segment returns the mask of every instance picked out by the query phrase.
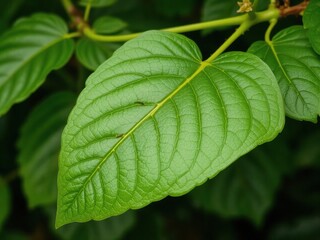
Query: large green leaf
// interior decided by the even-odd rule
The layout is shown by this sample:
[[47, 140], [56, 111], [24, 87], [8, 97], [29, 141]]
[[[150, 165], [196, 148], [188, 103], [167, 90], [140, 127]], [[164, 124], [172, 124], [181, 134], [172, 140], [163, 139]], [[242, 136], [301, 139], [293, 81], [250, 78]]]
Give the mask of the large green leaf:
[[60, 92], [49, 97], [40, 104], [33, 110], [23, 126], [18, 144], [19, 150], [18, 160], [20, 167], [20, 172], [23, 182], [23, 188], [28, 201], [29, 206], [33, 207], [41, 205], [45, 205], [56, 202], [57, 194], [56, 188], [58, 157], [60, 149], [60, 145], [61, 133], [67, 121], [67, 118], [75, 102], [75, 98], [74, 94], [67, 92]]
[[12, 29], [0, 37], [0, 115], [5, 113], [15, 103], [22, 101], [26, 98], [41, 85], [50, 71], [62, 67], [69, 59], [73, 51], [73, 40], [66, 39], [67, 27], [63, 20], [57, 16], [48, 14], [36, 14], [30, 17], [22, 19], [17, 22]]
[[320, 26], [320, 0], [311, 0], [306, 9], [304, 12], [303, 18], [303, 22], [304, 26], [307, 30], [307, 34], [314, 50], [319, 54], [320, 54]]
[[247, 51], [258, 56], [267, 63], [274, 73], [278, 81], [285, 103], [286, 114], [294, 119], [311, 121], [312, 122], [317, 122], [317, 118], [320, 113], [320, 57], [313, 50], [309, 42], [304, 29], [300, 26], [292, 26], [277, 33], [270, 42], [259, 41], [254, 43]]
[[86, 5], [89, 3], [90, 3], [92, 7], [104, 7], [109, 6], [115, 3], [118, 0], [80, 0], [80, 4], [85, 6]]
[[86, 67], [91, 70], [94, 70], [106, 60], [111, 56], [115, 49], [117, 49], [119, 45], [94, 41], [87, 38], [82, 38], [77, 42], [76, 49], [76, 56], [79, 61]]
[[227, 169], [201, 187], [197, 188], [190, 193], [193, 201], [196, 206], [209, 212], [213, 212], [227, 218], [234, 217], [244, 217], [254, 222], [255, 224], [260, 225], [267, 211], [272, 204], [275, 193], [279, 185], [281, 177], [287, 170], [288, 151], [282, 141], [277, 143], [272, 142], [256, 149], [239, 159]]
[[276, 80], [267, 65], [252, 54], [237, 52], [222, 55], [213, 62], [202, 61], [198, 47], [190, 40], [178, 34], [156, 31], [150, 31], [126, 43], [119, 49], [91, 75], [70, 116], [62, 137], [62, 149], [59, 161], [57, 227], [72, 221], [84, 222], [93, 219], [98, 220], [119, 214], [131, 208], [136, 209], [168, 196], [180, 196], [215, 175], [239, 157], [260, 144], [274, 138], [282, 129], [284, 122], [284, 113], [282, 99]]
[[11, 205], [10, 194], [8, 186], [0, 177], [0, 233], [4, 222], [8, 216], [10, 212]]

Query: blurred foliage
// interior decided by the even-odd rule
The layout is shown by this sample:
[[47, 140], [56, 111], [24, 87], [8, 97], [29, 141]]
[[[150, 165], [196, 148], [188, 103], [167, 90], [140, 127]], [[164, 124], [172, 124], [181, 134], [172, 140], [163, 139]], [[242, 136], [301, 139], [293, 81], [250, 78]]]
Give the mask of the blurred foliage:
[[[36, 131], [27, 132], [26, 120], [33, 118], [40, 108], [48, 111], [39, 119], [36, 126], [45, 122], [46, 116], [57, 114], [51, 103], [53, 95], [62, 90], [78, 94], [84, 85], [84, 81], [90, 72], [73, 57], [66, 68], [51, 73], [43, 86], [26, 101], [16, 105], [4, 116], [0, 118], [0, 239], [137, 239], [141, 240], [146, 239], [216, 239], [220, 240], [237, 239], [259, 239], [278, 240], [295, 239], [312, 240], [320, 237], [320, 134], [319, 125], [287, 119], [285, 128], [276, 141], [262, 146], [242, 158], [216, 177], [184, 196], [177, 198], [167, 198], [146, 207], [106, 221], [69, 225], [58, 231], [53, 227], [54, 209], [51, 199], [34, 203], [34, 208], [28, 208], [31, 199], [38, 189], [30, 187], [22, 187], [39, 174], [41, 178], [48, 177], [48, 182], [55, 181], [55, 175], [51, 173], [56, 171], [55, 158], [47, 158], [45, 152], [29, 152], [30, 160], [44, 156], [43, 161], [53, 161], [52, 169], [39, 167], [34, 170], [35, 175], [24, 170], [24, 162], [29, 159], [19, 160], [21, 144], [28, 145], [35, 144]], [[181, 25], [226, 16], [224, 12], [216, 10], [209, 14], [209, 3], [217, 1], [201, 1], [189, 0], [185, 1], [157, 0], [119, 0], [110, 6], [93, 9], [89, 19], [93, 22], [100, 17], [109, 16], [121, 19], [128, 25], [126, 31], [131, 32]], [[61, 16], [68, 21], [59, 0], [35, 0], [27, 1], [19, 0], [3, 1], [0, 10], [0, 34], [9, 28], [18, 18], [31, 15], [36, 12], [51, 12]], [[205, 56], [210, 54], [234, 29], [223, 31], [216, 31], [205, 36], [198, 32], [185, 34], [197, 42]], [[233, 45], [231, 49], [246, 51], [251, 42], [262, 38], [265, 29], [263, 24], [253, 28], [242, 38]], [[46, 145], [50, 156], [57, 156], [61, 142], [54, 140], [50, 144], [37, 139], [39, 146]], [[301, 21], [299, 17], [289, 17], [279, 24], [276, 30]], [[55, 125], [48, 134], [60, 134], [62, 125]], [[111, 54], [108, 50], [102, 54], [100, 62]], [[104, 49], [105, 46], [89, 43], [98, 49]], [[65, 115], [61, 114], [58, 121], [65, 121]], [[91, 69], [97, 68], [98, 63], [87, 67]], [[78, 51], [85, 51], [85, 47], [78, 47]], [[47, 194], [48, 188], [44, 187], [43, 194]], [[67, 104], [63, 111], [70, 111]], [[18, 139], [23, 139], [20, 143], [17, 148]], [[111, 46], [112, 51], [117, 47]]]

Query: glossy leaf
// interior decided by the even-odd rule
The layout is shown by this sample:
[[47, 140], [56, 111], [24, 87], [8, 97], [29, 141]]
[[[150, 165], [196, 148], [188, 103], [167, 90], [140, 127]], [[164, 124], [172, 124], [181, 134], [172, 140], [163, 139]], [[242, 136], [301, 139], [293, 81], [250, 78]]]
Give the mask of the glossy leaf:
[[49, 97], [40, 104], [33, 110], [23, 126], [18, 144], [19, 152], [18, 160], [20, 167], [20, 176], [22, 177], [23, 189], [28, 201], [29, 207], [35, 207], [41, 205], [45, 205], [56, 202], [57, 194], [56, 188], [58, 157], [60, 149], [60, 145], [61, 133], [67, 121], [67, 118], [75, 102], [75, 97], [72, 93], [66, 92], [60, 92]]
[[91, 70], [94, 70], [106, 60], [111, 56], [114, 51], [118, 46], [118, 45], [108, 43], [98, 42], [91, 40], [87, 38], [82, 38], [77, 42], [76, 49], [76, 56], [79, 61], [86, 67]]
[[314, 50], [319, 54], [320, 54], [320, 7], [320, 0], [311, 0], [306, 9], [304, 12], [303, 19], [304, 28], [307, 29], [307, 34]]
[[288, 157], [286, 149], [281, 145], [272, 143], [271, 146], [266, 147], [265, 145], [254, 150], [248, 154], [242, 157], [229, 167], [207, 183], [191, 192], [191, 196], [195, 206], [206, 211], [216, 213], [226, 218], [245, 217], [260, 226], [267, 211], [272, 205], [275, 193], [279, 185], [281, 177], [286, 170], [284, 166]]
[[283, 103], [277, 82], [269, 68], [258, 58], [251, 54], [238, 52], [221, 55], [212, 63], [202, 62], [200, 51], [194, 42], [178, 34], [156, 31], [150, 31], [126, 43], [91, 75], [70, 116], [62, 137], [62, 147], [59, 164], [57, 226], [74, 221], [82, 222], [92, 219], [99, 220], [122, 213], [131, 208], [136, 209], [168, 196], [178, 196], [186, 193], [196, 186], [211, 178], [239, 157], [258, 145], [271, 140], [281, 131], [284, 121]]
[[13, 104], [24, 100], [43, 83], [47, 75], [53, 70], [62, 67], [69, 59], [73, 51], [73, 40], [64, 38], [67, 32], [67, 27], [64, 21], [57, 16], [48, 14], [35, 14], [33, 16], [19, 20], [9, 31], [0, 37], [0, 116], [8, 111]]
[[122, 30], [127, 27], [127, 23], [122, 20], [121, 19], [109, 16], [104, 16], [100, 18], [99, 18], [93, 23], [93, 27], [94, 31], [100, 34], [110, 34], [118, 32]]
[[320, 113], [320, 57], [313, 50], [309, 42], [304, 29], [300, 26], [294, 26], [283, 30], [274, 36], [272, 40], [269, 43], [261, 41], [256, 42], [249, 48], [248, 52], [252, 53], [258, 56], [267, 63], [274, 73], [278, 81], [285, 103], [286, 114], [294, 119], [311, 121], [312, 122], [317, 122], [317, 118]]
[[104, 7], [109, 6], [114, 4], [117, 0], [80, 0], [80, 4], [85, 6], [86, 5], [89, 3], [90, 3], [92, 7]]
[[11, 204], [10, 194], [8, 186], [0, 177], [0, 233], [4, 223], [10, 212]]

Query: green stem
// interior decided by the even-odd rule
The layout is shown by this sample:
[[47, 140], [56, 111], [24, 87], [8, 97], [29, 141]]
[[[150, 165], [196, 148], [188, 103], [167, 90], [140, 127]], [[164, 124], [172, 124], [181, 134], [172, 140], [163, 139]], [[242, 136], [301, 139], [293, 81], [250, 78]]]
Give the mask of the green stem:
[[271, 18], [270, 23], [265, 33], [265, 40], [270, 46], [271, 40], [270, 38], [271, 32], [276, 24], [277, 24], [277, 19], [275, 18], [273, 19], [272, 20]]
[[247, 30], [251, 27], [251, 23], [250, 21], [247, 21], [243, 22], [229, 38], [213, 53], [209, 58], [204, 61], [208, 62], [211, 62], [222, 53], [237, 39]]
[[[162, 29], [160, 30], [171, 32], [179, 33], [186, 32], [195, 31], [203, 29], [222, 27], [228, 26], [232, 26], [241, 24], [247, 17], [246, 15], [240, 15], [242, 16], [238, 16], [229, 18], [198, 23], [175, 27]], [[102, 35], [96, 34], [89, 26], [84, 28], [83, 32], [87, 37], [97, 41], [110, 42], [121, 42], [129, 40], [138, 36], [141, 33], [136, 33], [124, 35]]]
[[[234, 17], [217, 20], [209, 21], [200, 23], [192, 24], [176, 27], [161, 29], [163, 31], [173, 32], [177, 33], [181, 33], [199, 30], [204, 29], [222, 27], [230, 26], [239, 25], [246, 21], [249, 22], [245, 24], [248, 28], [255, 24], [275, 18], [278, 18], [280, 14], [279, 10], [271, 6], [269, 9], [262, 12], [257, 12], [254, 16], [254, 18], [248, 18], [248, 14], [246, 14]], [[122, 42], [127, 41], [136, 37], [142, 33], [135, 33], [123, 35], [102, 35], [95, 33], [96, 32], [87, 25], [83, 30], [84, 35], [91, 39], [96, 41], [109, 42]]]
[[247, 15], [248, 17], [225, 42], [205, 61], [207, 62], [211, 62], [222, 53], [237, 39], [246, 31], [252, 26], [261, 22], [263, 22], [269, 20], [272, 22], [275, 20], [276, 23], [278, 17], [279, 17], [280, 12], [276, 9], [275, 8], [271, 8], [271, 9], [256, 14], [255, 19], [251, 19], [249, 15]]
[[73, 38], [78, 37], [82, 36], [81, 35], [81, 33], [79, 32], [71, 32], [73, 33], [68, 33], [63, 36], [65, 39]]
[[91, 1], [88, 1], [87, 5], [86, 6], [84, 17], [84, 21], [86, 21], [87, 22], [89, 18], [91, 7]]
[[73, 4], [72, 4], [71, 0], [61, 0], [63, 6], [67, 13], [69, 14], [71, 9], [73, 8]]
[[246, 15], [241, 15], [239, 16], [238, 16], [222, 19], [204, 22], [192, 24], [176, 27], [169, 28], [163, 29], [161, 30], [166, 31], [178, 33], [194, 31], [211, 28], [223, 27], [239, 25], [240, 24], [246, 19]]
[[88, 26], [83, 29], [83, 34], [89, 38], [96, 41], [109, 42], [124, 42], [134, 38], [138, 36], [141, 33], [137, 33], [122, 35], [101, 35], [97, 34]]

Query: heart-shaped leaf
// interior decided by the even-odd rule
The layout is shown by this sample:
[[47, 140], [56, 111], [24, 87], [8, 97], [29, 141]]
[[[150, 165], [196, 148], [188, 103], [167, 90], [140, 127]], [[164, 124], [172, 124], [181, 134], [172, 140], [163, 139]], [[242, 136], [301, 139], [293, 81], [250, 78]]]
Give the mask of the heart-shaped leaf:
[[62, 67], [69, 59], [73, 51], [73, 40], [64, 38], [68, 30], [64, 21], [58, 16], [47, 14], [35, 14], [33, 16], [19, 20], [7, 33], [0, 37], [0, 116], [8, 111], [13, 104], [24, 100], [43, 83], [47, 75], [53, 70]]
[[267, 65], [252, 54], [238, 52], [223, 54], [212, 62], [202, 61], [200, 51], [194, 42], [178, 34], [156, 31], [150, 31], [126, 43], [120, 48], [89, 77], [85, 88], [79, 97], [77, 103], [70, 116], [62, 137], [62, 148], [59, 162], [57, 227], [73, 221], [83, 222], [92, 219], [99, 220], [122, 213], [131, 208], [136, 209], [168, 196], [178, 196], [186, 193], [196, 186], [213, 177], [239, 157], [259, 145], [274, 138], [282, 129], [284, 122], [283, 102], [277, 82]]
[[311, 0], [303, 14], [303, 22], [304, 26], [307, 30], [307, 34], [314, 50], [319, 54], [320, 54], [320, 7], [320, 0]]
[[56, 190], [56, 177], [58, 169], [57, 169], [61, 135], [63, 128], [67, 122], [67, 118], [75, 102], [75, 95], [68, 92], [61, 92], [50, 96], [35, 108], [27, 119], [22, 128], [21, 135], [18, 143], [19, 151], [18, 161], [20, 166], [20, 175], [23, 181], [23, 189], [27, 197], [29, 207], [33, 207], [41, 205], [45, 205], [56, 202], [57, 191]]
[[274, 73], [277, 79], [285, 102], [286, 114], [294, 119], [311, 121], [312, 122], [317, 122], [317, 118], [320, 113], [320, 57], [313, 50], [306, 35], [306, 33], [302, 26], [292, 26], [277, 33], [270, 42], [259, 41], [254, 43], [248, 50], [248, 52], [255, 54], [267, 63]]

